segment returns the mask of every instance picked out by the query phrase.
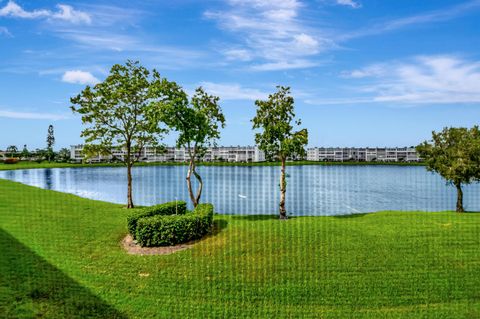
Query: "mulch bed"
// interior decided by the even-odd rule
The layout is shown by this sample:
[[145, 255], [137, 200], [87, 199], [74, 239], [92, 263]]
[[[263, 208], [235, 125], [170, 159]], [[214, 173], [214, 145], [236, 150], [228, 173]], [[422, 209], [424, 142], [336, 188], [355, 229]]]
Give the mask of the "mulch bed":
[[139, 255], [166, 255], [174, 253], [180, 251], [192, 248], [194, 244], [193, 242], [189, 243], [181, 244], [173, 246], [153, 247], [142, 247], [134, 241], [131, 235], [129, 233], [122, 241], [122, 245], [126, 251], [130, 254]]

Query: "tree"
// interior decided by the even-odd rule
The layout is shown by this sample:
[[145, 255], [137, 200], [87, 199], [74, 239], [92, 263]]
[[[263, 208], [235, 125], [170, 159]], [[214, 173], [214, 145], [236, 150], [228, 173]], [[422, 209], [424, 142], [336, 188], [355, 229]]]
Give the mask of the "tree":
[[7, 147], [6, 151], [6, 155], [9, 157], [16, 157], [14, 156], [18, 153], [18, 149], [17, 146], [13, 145], [11, 145]]
[[30, 152], [29, 152], [26, 144], [25, 144], [21, 153], [21, 157], [24, 159], [28, 159], [30, 156]]
[[464, 212], [463, 203], [463, 195], [462, 184], [468, 184], [480, 178], [480, 129], [476, 126], [470, 129], [464, 128], [444, 128], [440, 133], [432, 132], [432, 140], [424, 142], [416, 147], [418, 154], [425, 162], [427, 170], [438, 173], [449, 183], [455, 186], [457, 191], [457, 196], [456, 211], [460, 213]]
[[256, 116], [252, 119], [253, 125], [253, 129], [261, 129], [263, 132], [255, 134], [255, 140], [260, 150], [264, 151], [267, 159], [270, 160], [275, 159], [281, 162], [280, 192], [281, 194], [279, 208], [280, 219], [287, 219], [287, 215], [285, 206], [286, 194], [286, 159], [298, 156], [302, 157], [305, 156], [305, 146], [308, 142], [308, 131], [304, 129], [298, 131], [294, 131], [293, 124], [300, 125], [302, 121], [298, 120], [294, 121], [295, 116], [294, 111], [294, 99], [290, 94], [290, 87], [277, 86], [278, 91], [270, 95], [268, 99], [264, 101], [260, 100], [254, 101], [257, 108]]
[[50, 162], [54, 157], [54, 154], [53, 147], [55, 143], [54, 130], [54, 129], [53, 125], [49, 125], [48, 129], [46, 142], [47, 144], [46, 152], [47, 156], [47, 160]]
[[37, 149], [33, 152], [32, 156], [33, 154], [35, 161], [39, 162], [39, 163], [43, 161], [43, 160], [47, 158], [47, 151], [44, 149]]
[[[220, 136], [220, 127], [225, 128], [225, 118], [219, 105], [219, 97], [207, 94], [201, 87], [197, 88], [193, 97], [189, 100], [187, 95], [180, 86], [173, 82], [163, 87], [165, 94], [168, 98], [156, 106], [161, 110], [157, 114], [161, 114], [163, 122], [172, 129], [178, 132], [177, 147], [183, 147], [187, 150], [189, 159], [189, 166], [186, 178], [190, 198], [195, 208], [199, 204], [203, 188], [203, 180], [196, 170], [197, 160], [201, 159], [205, 156], [206, 147], [214, 143]], [[195, 195], [193, 191], [191, 178], [193, 174], [198, 182], [198, 187]]]
[[72, 110], [82, 116], [82, 122], [89, 126], [82, 131], [81, 135], [86, 141], [83, 152], [87, 158], [96, 155], [112, 155], [113, 149], [122, 150], [124, 154], [121, 159], [127, 169], [127, 208], [134, 208], [132, 193], [132, 167], [140, 159], [142, 149], [146, 146], [156, 146], [165, 131], [149, 115], [149, 104], [161, 98], [161, 92], [158, 88], [164, 80], [156, 70], [150, 72], [137, 61], [128, 60], [125, 65], [116, 64], [111, 68], [109, 76], [102, 82], [97, 84], [93, 87], [88, 86], [78, 95], [71, 98]]
[[58, 161], [63, 162], [68, 162], [70, 160], [71, 156], [70, 150], [69, 150], [66, 148], [61, 148], [57, 154], [57, 156], [56, 157]]

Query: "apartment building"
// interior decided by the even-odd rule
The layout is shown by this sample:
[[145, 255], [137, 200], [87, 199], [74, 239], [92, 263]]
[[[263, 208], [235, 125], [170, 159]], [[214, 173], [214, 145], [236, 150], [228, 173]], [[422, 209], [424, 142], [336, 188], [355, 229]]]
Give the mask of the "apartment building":
[[404, 147], [400, 148], [395, 148], [311, 148], [307, 149], [307, 160], [312, 161], [372, 161], [395, 162], [417, 162], [421, 160], [414, 147]]
[[[207, 161], [243, 162], [258, 162], [265, 161], [265, 154], [256, 147], [250, 146], [231, 146], [229, 147], [212, 147], [208, 148], [202, 160]], [[186, 148], [180, 148], [168, 147], [161, 151], [151, 147], [145, 147], [140, 154], [140, 161], [147, 162], [186, 162], [190, 160], [190, 156]], [[126, 151], [121, 149], [114, 149], [111, 155], [105, 156], [100, 155], [95, 157], [90, 158], [90, 162], [95, 162], [108, 161], [116, 159], [122, 160], [126, 154]], [[83, 145], [73, 145], [71, 148], [71, 159], [80, 162], [83, 158]]]
[[[307, 155], [306, 160], [311, 161], [373, 161], [396, 162], [418, 162], [420, 159], [415, 149], [411, 147], [395, 148], [316, 148], [307, 148]], [[236, 162], [261, 162], [266, 160], [264, 152], [253, 146], [231, 146], [227, 147], [212, 147], [208, 148], [205, 155], [202, 160], [209, 162], [215, 161]], [[183, 148], [167, 147], [163, 152], [151, 147], [145, 147], [141, 152], [140, 157], [140, 161], [147, 162], [185, 162], [189, 161], [190, 157], [187, 149]], [[93, 162], [109, 161], [115, 159], [123, 159], [126, 154], [125, 150], [119, 149], [114, 149], [111, 155], [94, 157], [89, 160]], [[83, 158], [82, 151], [84, 145], [73, 145], [71, 148], [71, 158], [76, 161], [80, 162]]]

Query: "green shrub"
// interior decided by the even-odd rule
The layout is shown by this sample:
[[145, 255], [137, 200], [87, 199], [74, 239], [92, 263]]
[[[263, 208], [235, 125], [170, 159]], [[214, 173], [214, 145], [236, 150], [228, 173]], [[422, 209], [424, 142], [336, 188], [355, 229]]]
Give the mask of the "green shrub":
[[140, 218], [148, 217], [158, 215], [182, 215], [186, 213], [186, 202], [182, 201], [175, 201], [161, 204], [140, 209], [130, 214], [127, 218], [127, 225], [129, 233], [136, 239], [136, 231], [137, 223]]
[[137, 222], [135, 238], [140, 245], [144, 247], [176, 245], [200, 238], [207, 234], [211, 231], [213, 223], [213, 204], [199, 204], [194, 210], [183, 215], [156, 215], [148, 217], [141, 217]]

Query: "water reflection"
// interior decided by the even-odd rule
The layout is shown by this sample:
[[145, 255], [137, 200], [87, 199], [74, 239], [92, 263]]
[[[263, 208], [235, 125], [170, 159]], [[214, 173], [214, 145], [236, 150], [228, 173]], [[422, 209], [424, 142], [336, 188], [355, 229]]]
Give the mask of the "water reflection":
[[[452, 210], [455, 206], [455, 188], [446, 185], [439, 176], [429, 173], [422, 167], [366, 166], [288, 166], [287, 191], [287, 210], [293, 215], [333, 215], [386, 210], [420, 210], [427, 211]], [[230, 214], [273, 214], [277, 212], [279, 200], [279, 167], [205, 167], [198, 169], [205, 182], [203, 202], [213, 202], [218, 212]], [[0, 172], [0, 177], [43, 188], [72, 193], [83, 197], [118, 203], [126, 203], [126, 171], [122, 166], [113, 168], [70, 168], [6, 171]], [[149, 205], [177, 199], [189, 200], [185, 182], [186, 166], [152, 166], [133, 168], [134, 202], [139, 205]], [[465, 207], [469, 210], [480, 210], [480, 204], [477, 194], [480, 189], [478, 185], [471, 185], [465, 188]]]
[[45, 183], [43, 188], [50, 190], [53, 189], [53, 179], [52, 181], [53, 175], [53, 170], [49, 168], [48, 168], [44, 170], [44, 183]]

